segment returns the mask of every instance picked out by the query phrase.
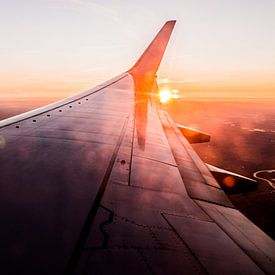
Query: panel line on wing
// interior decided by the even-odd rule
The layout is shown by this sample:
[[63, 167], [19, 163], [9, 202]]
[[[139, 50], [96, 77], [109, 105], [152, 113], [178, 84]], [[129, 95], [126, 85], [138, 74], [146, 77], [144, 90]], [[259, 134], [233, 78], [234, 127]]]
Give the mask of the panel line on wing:
[[77, 241], [74, 249], [65, 271], [65, 274], [73, 274], [77, 266], [79, 260], [86, 241], [90, 232], [92, 226], [98, 209], [106, 187], [114, 165], [118, 152], [124, 136], [126, 132], [127, 126], [130, 118], [128, 117], [125, 121], [120, 135], [116, 146], [114, 150], [110, 161], [96, 196], [91, 207], [90, 211], [88, 215], [85, 223], [82, 229], [78, 240]]
[[[238, 245], [241, 250], [249, 256], [260, 269], [267, 273], [272, 273], [272, 263], [274, 264], [275, 257], [271, 258], [272, 253], [273, 252], [269, 253], [262, 247], [256, 244], [253, 238], [251, 238], [256, 232], [254, 231], [259, 230], [256, 226], [252, 224], [254, 230], [248, 234], [245, 229], [235, 224], [233, 219], [228, 217], [228, 213], [226, 216], [222, 209], [227, 209], [222, 206], [214, 204], [210, 202], [203, 202], [199, 200], [194, 200], [214, 221], [234, 242]], [[251, 223], [243, 214], [239, 213], [241, 217], [238, 217], [238, 220], [241, 220], [247, 224]], [[228, 210], [237, 213], [238, 210], [229, 208]], [[238, 232], [238, 234], [232, 232], [232, 228]], [[262, 237], [266, 239], [270, 237], [266, 236]], [[255, 247], [258, 253], [255, 253], [254, 249]], [[222, 222], [218, 215], [223, 218]], [[272, 252], [272, 249], [268, 250]], [[262, 256], [265, 256], [264, 260]], [[253, 247], [252, 249], [251, 244]]]
[[168, 165], [174, 167], [178, 167], [177, 164], [174, 164], [163, 161], [160, 161], [156, 159], [145, 156], [136, 155], [134, 154], [135, 157], [138, 158], [149, 160], [154, 162], [163, 164]]
[[193, 251], [183, 239], [176, 229], [174, 227], [169, 221], [166, 217], [167, 216], [164, 216], [168, 214], [161, 213], [162, 218], [164, 219], [171, 228], [173, 231], [177, 236], [184, 244], [189, 251], [189, 252], [196, 260], [198, 264], [206, 274], [208, 274], [207, 270], [205, 268], [199, 260], [195, 253]]

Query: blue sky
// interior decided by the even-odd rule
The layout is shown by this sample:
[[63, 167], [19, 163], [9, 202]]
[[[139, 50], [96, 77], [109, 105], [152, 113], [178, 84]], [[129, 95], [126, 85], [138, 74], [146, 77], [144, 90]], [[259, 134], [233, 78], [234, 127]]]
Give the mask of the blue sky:
[[[64, 95], [86, 89], [126, 70], [133, 64], [166, 20], [177, 19], [177, 25], [158, 74], [160, 80], [166, 79], [180, 83], [197, 83], [201, 87], [213, 84], [250, 86], [265, 87], [269, 96], [274, 92], [275, 82], [275, 0], [237, 0], [151, 1], [124, 1], [52, 0], [6, 1], [0, 0], [0, 33], [1, 37], [0, 50], [0, 97], [35, 95], [52, 96], [58, 93]], [[240, 88], [235, 91], [240, 93]]]

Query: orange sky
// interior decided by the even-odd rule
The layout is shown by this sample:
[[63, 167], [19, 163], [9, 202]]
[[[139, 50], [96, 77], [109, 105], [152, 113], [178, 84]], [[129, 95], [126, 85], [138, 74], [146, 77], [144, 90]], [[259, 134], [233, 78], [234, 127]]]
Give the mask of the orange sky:
[[168, 19], [177, 19], [177, 24], [158, 74], [159, 82], [179, 90], [186, 97], [250, 97], [275, 99], [275, 38], [274, 34], [275, 24], [275, 1], [251, 1], [201, 0], [193, 1], [177, 0], [166, 2], [142, 0], [136, 3], [121, 1], [56, 0], [36, 1], [31, 0], [27, 2], [6, 1], [1, 4], [0, 15], [0, 31], [1, 35], [0, 56], [0, 101], [27, 98], [61, 98], [90, 88], [130, 68], [163, 24]]

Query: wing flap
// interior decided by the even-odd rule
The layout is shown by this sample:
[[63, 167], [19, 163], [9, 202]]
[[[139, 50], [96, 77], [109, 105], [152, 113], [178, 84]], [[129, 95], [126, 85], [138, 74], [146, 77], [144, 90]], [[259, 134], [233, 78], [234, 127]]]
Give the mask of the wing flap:
[[274, 266], [275, 258], [274, 254], [275, 246], [274, 241], [249, 220], [241, 213], [238, 210], [224, 207], [201, 201], [196, 201], [206, 212], [218, 225], [222, 230], [240, 246], [244, 252], [248, 254], [261, 269], [267, 274], [274, 274]]
[[254, 191], [256, 190], [258, 185], [256, 181], [247, 177], [219, 168], [209, 164], [206, 164], [210, 171], [226, 193], [230, 194], [243, 192]]
[[180, 171], [182, 177], [184, 181], [188, 194], [194, 199], [200, 199], [206, 201], [208, 201], [229, 207], [233, 207], [232, 203], [229, 200], [209, 171], [206, 166], [203, 162], [198, 156], [189, 143], [184, 137], [179, 130], [175, 123], [174, 123], [166, 112], [160, 111], [160, 117], [162, 122], [164, 126], [164, 130]]
[[209, 142], [210, 140], [210, 135], [209, 135], [205, 133], [192, 128], [188, 127], [178, 124], [176, 124], [179, 129], [181, 132], [185, 137], [188, 141], [190, 143], [196, 143]]

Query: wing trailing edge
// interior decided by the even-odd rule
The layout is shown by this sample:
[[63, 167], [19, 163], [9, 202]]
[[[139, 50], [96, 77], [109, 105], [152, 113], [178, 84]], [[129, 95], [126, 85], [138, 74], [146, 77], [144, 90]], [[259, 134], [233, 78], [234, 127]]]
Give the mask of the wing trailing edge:
[[188, 141], [190, 143], [196, 143], [209, 142], [210, 140], [210, 135], [209, 135], [206, 133], [199, 131], [195, 129], [178, 124], [176, 124], [179, 129], [181, 132], [185, 137]]
[[224, 191], [228, 194], [238, 193], [245, 192], [254, 191], [256, 190], [258, 185], [256, 181], [250, 178], [243, 176], [239, 174], [228, 171], [214, 166], [209, 164], [206, 164], [211, 173], [221, 186]]

